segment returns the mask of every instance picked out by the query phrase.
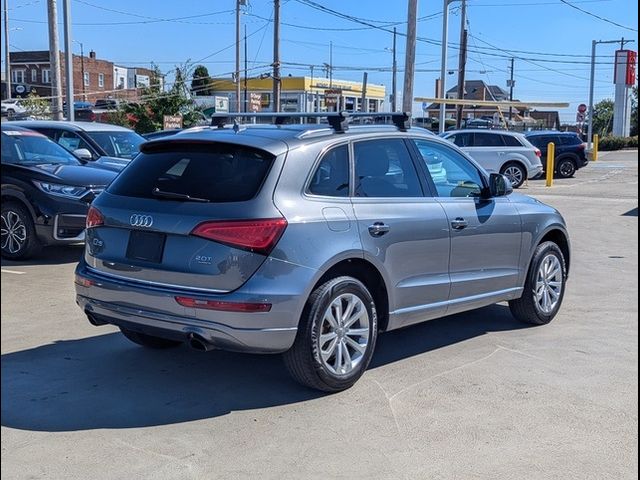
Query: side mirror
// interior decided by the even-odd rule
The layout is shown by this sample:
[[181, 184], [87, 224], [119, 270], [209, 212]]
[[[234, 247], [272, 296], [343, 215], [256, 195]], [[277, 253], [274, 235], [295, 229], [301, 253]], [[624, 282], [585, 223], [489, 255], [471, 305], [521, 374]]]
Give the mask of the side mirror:
[[88, 149], [84, 148], [80, 148], [73, 151], [74, 155], [80, 159], [83, 160], [92, 161], [93, 157], [91, 153]]
[[491, 173], [489, 179], [489, 192], [491, 197], [497, 197], [509, 195], [513, 192], [513, 188], [511, 183], [506, 176], [496, 173]]

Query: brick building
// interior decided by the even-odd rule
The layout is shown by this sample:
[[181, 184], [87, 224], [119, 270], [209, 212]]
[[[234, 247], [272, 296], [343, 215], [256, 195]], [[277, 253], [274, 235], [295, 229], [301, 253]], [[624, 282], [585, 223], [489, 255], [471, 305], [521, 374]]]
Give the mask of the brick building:
[[[148, 87], [154, 72], [150, 69], [137, 67], [131, 68], [118, 66], [107, 60], [98, 59], [95, 52], [91, 51], [88, 56], [73, 55], [73, 75], [74, 97], [75, 101], [86, 101], [94, 103], [97, 99], [112, 98], [119, 98], [133, 100], [138, 99], [139, 88]], [[51, 97], [51, 69], [48, 51], [21, 51], [10, 53], [11, 81], [11, 97], [24, 97], [33, 91], [42, 97]], [[60, 51], [61, 78], [64, 96], [66, 85], [65, 62], [64, 53]]]

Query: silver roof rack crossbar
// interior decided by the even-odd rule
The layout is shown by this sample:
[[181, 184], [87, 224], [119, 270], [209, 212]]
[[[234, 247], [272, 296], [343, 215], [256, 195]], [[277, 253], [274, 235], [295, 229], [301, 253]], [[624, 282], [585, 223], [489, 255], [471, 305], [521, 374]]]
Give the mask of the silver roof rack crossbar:
[[243, 112], [241, 113], [217, 113], [212, 115], [212, 121], [211, 126], [219, 128], [224, 128], [224, 126], [234, 122], [237, 118], [268, 118], [272, 119], [275, 125], [282, 125], [291, 119], [318, 118], [325, 118], [333, 130], [337, 133], [343, 133], [348, 129], [349, 118], [374, 117], [372, 118], [390, 117], [394, 125], [401, 131], [406, 131], [410, 126], [410, 122], [411, 114], [407, 112], [373, 112], [369, 113], [365, 112], [282, 112], [278, 113], [266, 112], [253, 113], [251, 112]]

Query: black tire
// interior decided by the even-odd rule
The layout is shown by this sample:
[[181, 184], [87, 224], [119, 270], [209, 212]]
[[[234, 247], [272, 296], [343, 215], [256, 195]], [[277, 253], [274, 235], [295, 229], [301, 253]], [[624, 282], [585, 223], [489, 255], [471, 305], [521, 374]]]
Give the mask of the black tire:
[[563, 158], [558, 161], [556, 168], [556, 176], [559, 178], [568, 178], [573, 177], [576, 171], [576, 164], [574, 160], [570, 158]]
[[[341, 276], [328, 281], [314, 290], [308, 300], [302, 315], [294, 344], [291, 349], [284, 354], [284, 361], [288, 371], [297, 382], [314, 389], [329, 392], [337, 392], [350, 388], [362, 375], [370, 362], [375, 346], [378, 328], [376, 307], [373, 298], [363, 283], [354, 278], [346, 276]], [[369, 319], [369, 329], [367, 346], [358, 363], [349, 373], [339, 375], [329, 370], [320, 358], [320, 337], [324, 314], [334, 300], [343, 294], [353, 294], [360, 300], [366, 309]]]
[[[502, 168], [500, 173], [508, 177], [511, 182], [514, 189], [521, 187], [523, 183], [527, 180], [527, 172], [523, 165], [518, 162], [512, 161], [506, 163]], [[519, 180], [515, 180], [513, 175], [505, 173], [512, 169], [516, 168], [519, 172]]]
[[148, 348], [159, 349], [165, 349], [175, 347], [181, 344], [182, 342], [149, 335], [134, 331], [121, 327], [119, 327], [123, 335], [128, 339], [137, 344]]
[[[2, 203], [1, 214], [2, 235], [1, 242], [1, 254], [3, 258], [14, 260], [22, 260], [27, 259], [37, 254], [41, 248], [30, 213], [22, 204], [14, 201], [8, 201]], [[14, 232], [12, 236], [10, 232]]]
[[[562, 251], [554, 242], [548, 241], [541, 243], [536, 249], [526, 279], [522, 296], [518, 299], [510, 301], [509, 305], [511, 312], [516, 319], [529, 324], [542, 325], [549, 323], [555, 316], [560, 309], [565, 292], [567, 273], [565, 260]], [[535, 296], [536, 282], [539, 268], [544, 259], [550, 255], [555, 256], [559, 262], [562, 276], [561, 289], [557, 303], [550, 312], [543, 312], [537, 302]]]

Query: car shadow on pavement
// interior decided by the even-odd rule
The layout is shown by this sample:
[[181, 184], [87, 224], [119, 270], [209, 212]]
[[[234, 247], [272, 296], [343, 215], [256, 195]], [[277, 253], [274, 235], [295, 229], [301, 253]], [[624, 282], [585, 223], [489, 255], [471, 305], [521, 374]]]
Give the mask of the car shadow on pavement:
[[56, 246], [43, 248], [39, 254], [31, 258], [24, 260], [10, 260], [3, 258], [1, 260], [2, 267], [9, 267], [37, 265], [53, 265], [73, 263], [79, 262], [84, 251], [84, 245], [71, 245], [69, 246]]
[[[129, 342], [118, 332], [73, 340], [65, 340], [2, 355], [1, 424], [6, 427], [36, 431], [72, 431], [102, 428], [129, 428], [171, 424], [221, 416], [234, 411], [256, 409], [307, 401], [325, 395], [296, 384], [288, 375], [279, 355], [254, 355], [217, 351], [206, 353], [192, 351], [185, 346], [163, 351], [143, 349]], [[525, 327], [513, 319], [505, 305], [495, 305], [475, 311], [436, 320], [380, 336], [371, 369], [495, 331], [512, 330]]]

